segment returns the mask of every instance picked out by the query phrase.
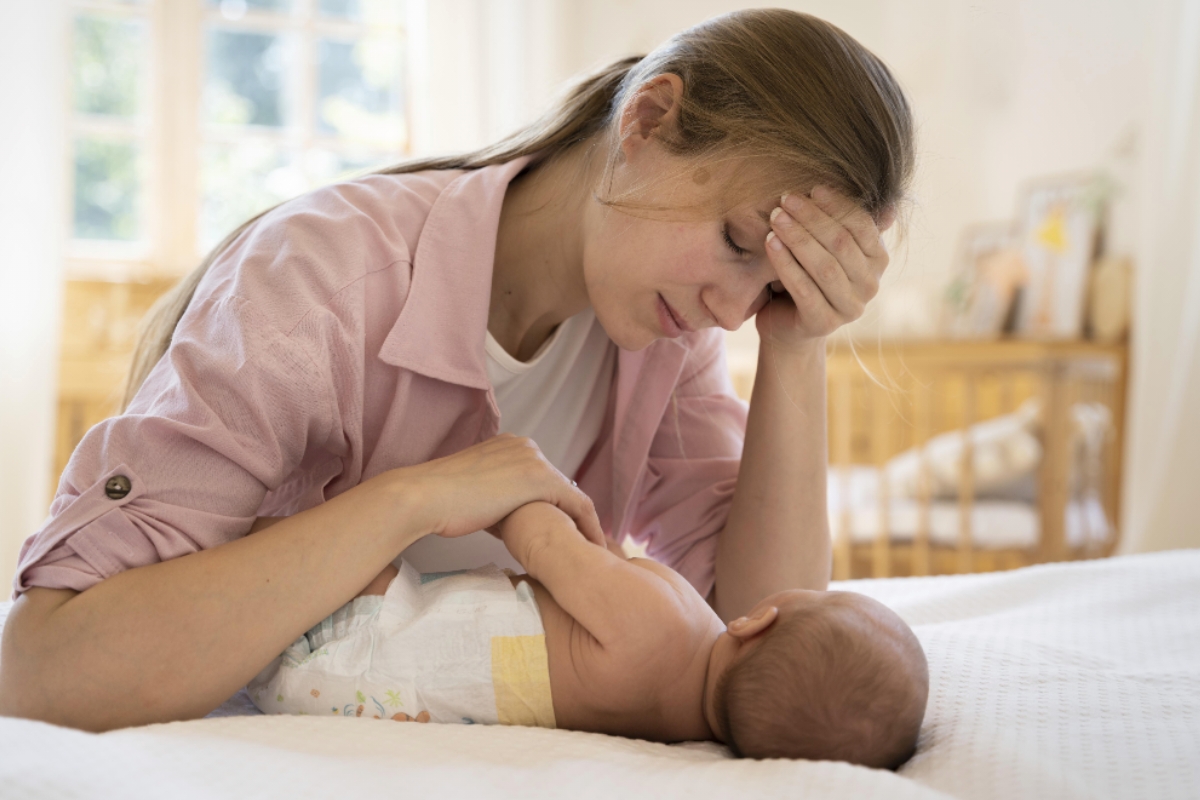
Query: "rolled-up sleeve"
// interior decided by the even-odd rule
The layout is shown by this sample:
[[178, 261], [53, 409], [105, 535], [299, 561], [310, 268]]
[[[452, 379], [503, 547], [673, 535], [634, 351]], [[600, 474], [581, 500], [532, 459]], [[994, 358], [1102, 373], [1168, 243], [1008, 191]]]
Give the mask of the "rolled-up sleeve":
[[67, 467], [45, 525], [24, 543], [14, 581], [14, 597], [33, 586], [83, 590], [123, 570], [182, 556], [235, 539], [247, 531], [265, 495], [297, 467], [309, 446], [327, 440], [335, 426], [330, 374], [307, 344], [283, 331], [254, 302], [235, 293], [216, 291], [195, 299], [178, 328], [170, 349], [155, 367], [127, 411], [92, 428], [81, 441]]
[[734, 494], [745, 436], [748, 407], [734, 392], [725, 357], [723, 330], [712, 329], [693, 346], [684, 365], [677, 387], [652, 443], [633, 524], [647, 539], [647, 555], [681, 573], [705, 597], [714, 585], [717, 534], [724, 528]]

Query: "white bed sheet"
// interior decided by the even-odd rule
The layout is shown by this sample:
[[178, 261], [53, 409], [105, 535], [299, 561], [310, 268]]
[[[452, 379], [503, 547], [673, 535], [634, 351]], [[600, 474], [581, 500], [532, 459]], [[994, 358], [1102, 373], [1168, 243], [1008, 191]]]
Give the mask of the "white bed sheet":
[[334, 797], [369, 792], [390, 796], [534, 798], [644, 797], [965, 798], [1188, 798], [1200, 796], [1200, 549], [1032, 567], [1005, 573], [840, 582], [830, 587], [863, 592], [891, 606], [913, 626], [929, 657], [932, 693], [917, 753], [897, 774], [829, 762], [735, 760], [716, 744], [664, 745], [575, 732], [475, 726], [438, 726], [348, 718], [242, 716], [236, 700], [221, 709], [226, 716], [93, 735], [30, 721], [0, 718], [0, 796], [48, 798], [85, 797], [158, 798]]

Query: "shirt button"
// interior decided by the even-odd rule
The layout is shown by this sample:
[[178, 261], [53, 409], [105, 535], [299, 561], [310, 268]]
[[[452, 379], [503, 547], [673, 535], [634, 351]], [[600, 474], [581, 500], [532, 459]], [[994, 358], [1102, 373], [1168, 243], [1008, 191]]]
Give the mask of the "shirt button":
[[131, 482], [125, 475], [118, 475], [109, 479], [106, 483], [105, 488], [105, 492], [108, 498], [115, 500], [123, 499], [131, 490]]

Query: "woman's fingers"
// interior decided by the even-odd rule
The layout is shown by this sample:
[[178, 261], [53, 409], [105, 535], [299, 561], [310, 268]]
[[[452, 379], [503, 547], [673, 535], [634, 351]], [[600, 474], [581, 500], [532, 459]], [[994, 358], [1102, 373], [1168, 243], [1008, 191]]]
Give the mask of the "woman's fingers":
[[[810, 336], [825, 335], [838, 327], [841, 320], [826, 298], [822, 290], [773, 231], [767, 236], [767, 252], [805, 329]], [[769, 317], [774, 306], [787, 298], [776, 297], [758, 313], [768, 315], [764, 322], [768, 323], [768, 331], [782, 334], [788, 331], [778, 331], [770, 326], [778, 325]]]
[[605, 546], [605, 536], [592, 500], [572, 482], [568, 485], [561, 501], [554, 504], [572, 518], [580, 532], [590, 541], [601, 546]]
[[[844, 321], [856, 319], [861, 313], [864, 302], [859, 299], [859, 293], [851, 283], [841, 262], [813, 232], [816, 225], [814, 214], [823, 214], [811, 201], [789, 196], [782, 207], [773, 212], [772, 231], [776, 236], [767, 243], [768, 254], [781, 280], [790, 292], [792, 288], [788, 281], [796, 282], [798, 273], [803, 271], [818, 286], [827, 304]], [[807, 218], [814, 227], [802, 223], [801, 218]], [[797, 299], [797, 306], [803, 311], [803, 303]], [[790, 209], [798, 209], [794, 216]]]
[[825, 213], [851, 233], [862, 251], [869, 258], [886, 257], [887, 253], [881, 235], [894, 221], [896, 214], [895, 208], [891, 205], [883, 211], [878, 225], [862, 207], [850, 199], [824, 186], [816, 186], [812, 192], [812, 199]]
[[[840, 320], [839, 324], [857, 319], [878, 291], [880, 279], [888, 263], [888, 254], [875, 221], [860, 206], [825, 187], [816, 187], [811, 198], [801, 195], [785, 195], [771, 217], [772, 231], [778, 239], [772, 248], [768, 241], [768, 253], [782, 281], [795, 273], [781, 251], [786, 249], [798, 265], [820, 289], [829, 307]], [[881, 217], [881, 224], [890, 225], [895, 216], [894, 209], [888, 208]]]
[[[856, 318], [862, 308], [853, 308], [871, 298], [859, 296], [875, 281], [868, 259], [855, 235], [840, 222], [828, 213], [813, 199], [800, 195], [788, 195], [783, 198], [783, 209], [820, 244], [819, 256], [810, 270], [817, 283], [836, 292], [843, 292], [838, 296], [852, 308], [838, 308], [848, 318]], [[811, 265], [804, 263], [806, 269]]]
[[421, 500], [432, 509], [432, 530], [440, 535], [450, 537], [465, 535], [476, 530], [491, 529], [514, 510], [530, 502], [543, 501], [555, 505], [572, 518], [582, 535], [603, 547], [604, 535], [592, 500], [571, 481], [563, 476], [545, 457], [532, 439], [502, 434], [449, 456], [404, 469], [427, 480]]
[[525, 502], [545, 501], [554, 504], [574, 520], [577, 527], [586, 538], [604, 547], [605, 537], [594, 504], [589, 496], [581, 490], [575, 482], [567, 478], [546, 459], [535, 442], [527, 437], [513, 437], [509, 436], [510, 446], [519, 447], [533, 472], [529, 495]]

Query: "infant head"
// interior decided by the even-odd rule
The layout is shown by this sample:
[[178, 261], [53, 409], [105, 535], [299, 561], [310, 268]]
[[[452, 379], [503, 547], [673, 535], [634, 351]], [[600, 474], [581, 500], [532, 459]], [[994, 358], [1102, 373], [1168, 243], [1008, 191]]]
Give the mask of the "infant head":
[[928, 670], [924, 652], [912, 631], [894, 612], [871, 598], [852, 592], [792, 591], [773, 596], [756, 608], [775, 606], [779, 614], [764, 631], [741, 641], [739, 651], [716, 685], [712, 706], [726, 742], [738, 756], [761, 758], [779, 757], [845, 761], [871, 767], [894, 769], [906, 761], [914, 751], [928, 696]]

